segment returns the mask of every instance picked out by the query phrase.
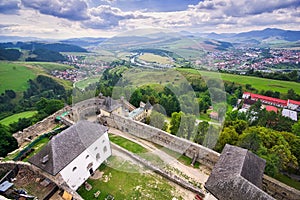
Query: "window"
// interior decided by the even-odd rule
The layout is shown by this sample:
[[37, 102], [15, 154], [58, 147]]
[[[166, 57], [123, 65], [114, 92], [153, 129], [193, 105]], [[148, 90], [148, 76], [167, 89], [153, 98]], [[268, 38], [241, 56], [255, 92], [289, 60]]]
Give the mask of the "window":
[[94, 151], [95, 149], [95, 152], [98, 148], [99, 147], [95, 147]]
[[96, 160], [98, 161], [100, 158], [100, 154], [98, 152], [96, 155]]
[[89, 158], [89, 156], [88, 154], [85, 158], [87, 158], [85, 159]]
[[78, 167], [75, 167], [71, 170], [74, 172], [77, 168]]
[[104, 146], [103, 151], [105, 154], [107, 152], [107, 148], [108, 147]]

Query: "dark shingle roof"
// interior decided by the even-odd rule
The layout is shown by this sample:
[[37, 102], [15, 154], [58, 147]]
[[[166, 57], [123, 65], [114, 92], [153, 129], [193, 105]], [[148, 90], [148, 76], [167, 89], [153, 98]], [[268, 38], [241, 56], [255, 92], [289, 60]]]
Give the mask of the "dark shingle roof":
[[265, 165], [265, 161], [254, 154], [248, 150], [233, 146], [227, 144], [224, 148], [221, 155], [219, 160], [216, 165], [215, 165], [209, 178], [205, 184], [205, 188], [209, 191], [218, 199], [224, 199], [241, 200], [245, 199], [268, 200], [275, 200], [261, 189], [262, 183], [262, 178], [264, 170]]
[[[39, 152], [28, 160], [33, 164], [42, 169], [50, 174], [55, 175], [58, 173], [72, 161], [107, 131], [107, 127], [87, 121], [79, 121], [79, 122], [65, 130], [59, 134], [53, 137], [49, 143]], [[43, 164], [42, 159], [49, 160]]]

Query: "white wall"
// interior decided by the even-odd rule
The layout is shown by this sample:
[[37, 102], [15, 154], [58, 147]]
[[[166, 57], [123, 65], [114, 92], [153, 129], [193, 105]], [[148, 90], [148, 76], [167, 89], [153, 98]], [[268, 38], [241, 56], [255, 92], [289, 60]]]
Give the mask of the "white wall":
[[[89, 178], [90, 174], [89, 169], [92, 168], [93, 172], [94, 171], [110, 156], [111, 156], [111, 149], [107, 132], [104, 134], [96, 141], [83, 152], [63, 169], [60, 173], [62, 177], [71, 189], [76, 190]], [[98, 153], [99, 153], [100, 157], [99, 159], [96, 158]], [[104, 147], [106, 147], [108, 151], [104, 152], [104, 151]], [[89, 167], [88, 166], [92, 163], [92, 167], [87, 168]], [[72, 170], [76, 167], [74, 171]]]

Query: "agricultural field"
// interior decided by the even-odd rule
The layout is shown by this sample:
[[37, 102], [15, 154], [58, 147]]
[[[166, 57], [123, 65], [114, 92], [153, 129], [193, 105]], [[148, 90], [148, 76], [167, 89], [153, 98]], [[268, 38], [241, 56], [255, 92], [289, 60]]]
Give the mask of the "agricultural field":
[[[120, 157], [113, 156], [108, 159], [108, 166], [103, 164], [98, 169], [102, 175], [99, 179], [95, 179], [91, 178], [86, 181], [93, 187], [90, 191], [87, 191], [83, 185], [76, 191], [85, 199], [96, 199], [94, 195], [97, 191], [100, 191], [100, 196], [99, 194], [98, 199], [104, 199], [108, 194], [112, 195], [116, 199], [158, 199], [156, 200], [172, 199], [173, 196], [177, 199], [183, 199], [180, 195], [176, 190], [175, 186], [173, 186], [165, 179], [160, 176], [146, 170], [144, 168], [125, 160]], [[133, 173], [132, 170], [133, 170], [139, 173]], [[110, 167], [112, 166], [118, 166], [116, 167]]]
[[139, 69], [136, 68], [128, 70], [122, 75], [124, 79], [129, 81], [132, 85], [137, 86], [139, 86], [151, 84], [158, 84], [162, 85], [173, 84], [179, 85], [184, 82], [188, 82], [187, 81], [183, 75], [177, 71], [173, 69], [163, 70], [157, 70]]
[[299, 94], [300, 92], [300, 83], [293, 82], [289, 81], [284, 81], [268, 79], [256, 77], [246, 76], [231, 74], [222, 73], [207, 71], [203, 71], [194, 69], [178, 68], [177, 70], [184, 73], [199, 74], [206, 79], [213, 78], [220, 78], [224, 81], [230, 82], [234, 82], [238, 84], [244, 85], [249, 84], [254, 88], [258, 90], [271, 90], [286, 94], [289, 89], [294, 89], [295, 92]]
[[13, 123], [18, 121], [20, 117], [21, 118], [29, 118], [33, 116], [38, 112], [36, 111], [25, 111], [27, 112], [18, 113], [5, 118], [0, 121], [0, 124], [2, 124], [7, 126]]
[[171, 59], [172, 58], [170, 58], [163, 56], [157, 55], [150, 53], [144, 53], [143, 55], [139, 56], [139, 60], [140, 59], [146, 62], [154, 63], [167, 64], [171, 64], [173, 63]]
[[5, 90], [10, 89], [19, 92], [25, 91], [27, 89], [28, 85], [27, 81], [30, 79], [34, 79], [37, 75], [30, 69], [24, 65], [22, 64], [10, 62], [0, 62], [0, 93], [3, 93]]
[[40, 68], [47, 71], [58, 70], [60, 71], [68, 69], [72, 69], [75, 67], [68, 65], [56, 63], [46, 62], [27, 62], [26, 65], [29, 65], [35, 67]]

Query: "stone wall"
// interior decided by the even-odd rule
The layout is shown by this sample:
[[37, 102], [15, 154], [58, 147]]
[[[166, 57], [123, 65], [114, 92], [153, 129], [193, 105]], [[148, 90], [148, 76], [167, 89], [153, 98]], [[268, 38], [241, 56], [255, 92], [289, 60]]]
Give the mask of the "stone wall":
[[286, 185], [266, 175], [264, 175], [263, 180], [263, 190], [278, 200], [299, 200], [300, 198], [300, 191]]
[[106, 119], [109, 126], [131, 134], [144, 139], [160, 145], [164, 148], [164, 147], [185, 155], [191, 158], [194, 158], [194, 156], [197, 156], [197, 161], [202, 164], [212, 169], [215, 164], [218, 160], [220, 154], [210, 149], [187, 140], [177, 137], [166, 132], [156, 128], [134, 120], [126, 118], [125, 117], [113, 114], [111, 118]]
[[55, 118], [60, 115], [64, 112], [71, 109], [67, 106], [44, 119], [29, 127], [24, 129], [23, 130], [13, 134], [13, 137], [16, 138], [17, 141], [19, 146], [21, 146], [25, 141], [29, 139], [31, 140], [55, 127], [56, 126], [55, 122]]
[[[184, 139], [175, 136], [156, 128], [137, 121], [132, 120], [125, 117], [114, 114], [109, 118], [105, 119], [110, 127], [116, 128], [122, 131], [127, 132], [133, 135], [144, 139], [160, 145], [164, 147], [185, 155], [193, 159], [196, 154], [197, 157], [197, 161], [202, 164], [212, 169], [215, 165], [219, 159], [220, 154], [212, 150], [205, 147]], [[300, 199], [300, 191], [290, 187], [274, 179], [264, 175], [263, 178], [263, 190], [275, 198], [281, 200], [293, 200]]]

